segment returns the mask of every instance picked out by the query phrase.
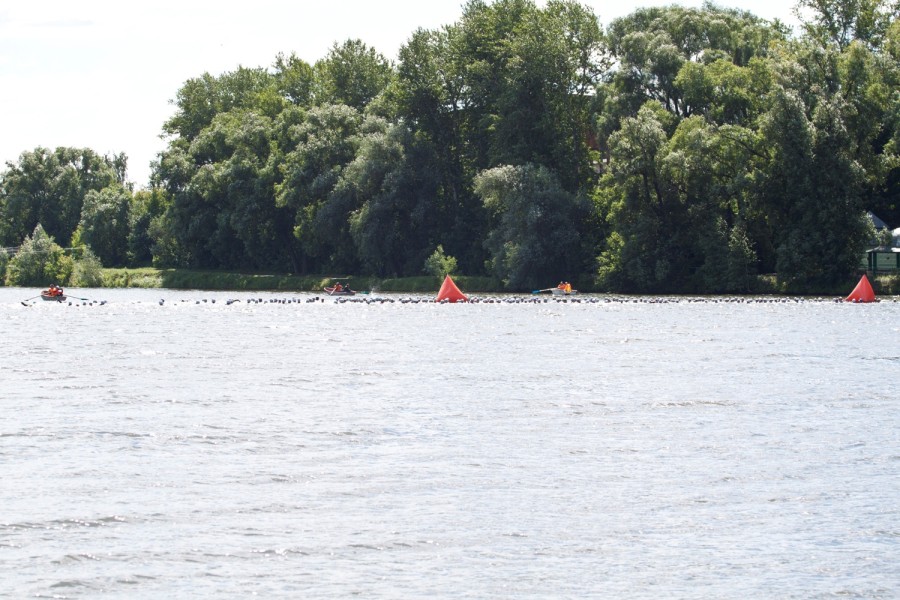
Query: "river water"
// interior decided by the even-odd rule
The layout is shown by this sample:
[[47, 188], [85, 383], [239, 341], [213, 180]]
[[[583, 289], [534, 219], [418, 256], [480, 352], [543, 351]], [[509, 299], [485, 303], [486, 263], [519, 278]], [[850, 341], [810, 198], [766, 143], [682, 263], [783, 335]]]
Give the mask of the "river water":
[[727, 299], [615, 299], [584, 296], [581, 302], [443, 304], [401, 301], [340, 303], [308, 294], [84, 289], [69, 292], [96, 302], [22, 303], [34, 290], [0, 287], [0, 572], [0, 597], [108, 598], [223, 597], [406, 598], [900, 598], [900, 392], [900, 301], [858, 305], [822, 300], [737, 302]]

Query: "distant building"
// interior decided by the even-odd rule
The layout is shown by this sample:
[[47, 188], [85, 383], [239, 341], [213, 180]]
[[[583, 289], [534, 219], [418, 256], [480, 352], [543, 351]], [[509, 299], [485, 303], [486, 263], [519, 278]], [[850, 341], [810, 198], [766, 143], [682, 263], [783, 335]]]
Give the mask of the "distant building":
[[867, 250], [861, 262], [860, 267], [871, 273], [900, 272], [900, 228], [891, 231], [890, 245], [883, 244], [885, 232], [890, 231], [887, 224], [871, 212], [867, 212], [867, 216], [875, 228], [876, 236], [871, 242], [871, 248]]
[[889, 248], [883, 246], [870, 249], [866, 253], [866, 257], [862, 265], [868, 272], [877, 273], [895, 272], [900, 271], [900, 248], [894, 247]]
[[872, 223], [875, 227], [877, 231], [882, 231], [880, 230], [888, 229], [888, 225], [881, 219], [876, 215], [870, 211], [867, 211], [867, 216]]

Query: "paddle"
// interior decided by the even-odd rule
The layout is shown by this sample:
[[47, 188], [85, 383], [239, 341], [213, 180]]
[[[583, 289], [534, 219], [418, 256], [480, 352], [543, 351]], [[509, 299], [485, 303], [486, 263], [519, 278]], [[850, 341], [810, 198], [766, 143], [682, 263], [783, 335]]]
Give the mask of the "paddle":
[[536, 290], [532, 291], [532, 294], [537, 294], [542, 292], [551, 291], [557, 288], [548, 288], [544, 289]]
[[21, 301], [21, 304], [24, 306], [31, 306], [25, 302], [41, 297], [42, 296], [38, 295]]

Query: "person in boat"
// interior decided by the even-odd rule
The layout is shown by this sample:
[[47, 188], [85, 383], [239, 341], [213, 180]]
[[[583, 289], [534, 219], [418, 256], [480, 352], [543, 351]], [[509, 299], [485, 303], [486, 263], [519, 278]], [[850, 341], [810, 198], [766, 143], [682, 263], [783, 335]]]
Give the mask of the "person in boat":
[[343, 291], [343, 287], [341, 283], [340, 282], [336, 282], [333, 288], [333, 292], [335, 293], [339, 293]]
[[49, 287], [48, 295], [52, 297], [58, 297], [63, 295], [63, 290], [59, 287], [54, 284]]
[[572, 292], [572, 288], [571, 283], [567, 282], [565, 282], [565, 286], [564, 289], [566, 293], [570, 293]]
[[565, 291], [566, 287], [566, 283], [564, 281], [560, 281], [557, 287], [557, 289]]

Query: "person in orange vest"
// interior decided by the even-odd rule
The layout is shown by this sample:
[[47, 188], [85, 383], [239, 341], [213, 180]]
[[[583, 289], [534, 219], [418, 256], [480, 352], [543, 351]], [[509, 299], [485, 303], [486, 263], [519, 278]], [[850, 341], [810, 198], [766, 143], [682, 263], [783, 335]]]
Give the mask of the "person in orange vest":
[[572, 291], [572, 287], [570, 283], [569, 282], [565, 282], [565, 288], [564, 288], [566, 293], [571, 293]]
[[334, 292], [337, 293], [342, 291], [343, 289], [343, 287], [341, 283], [340, 282], [336, 282], [334, 288]]
[[566, 286], [565, 282], [561, 281], [560, 282], [557, 287], [557, 289], [565, 291]]

